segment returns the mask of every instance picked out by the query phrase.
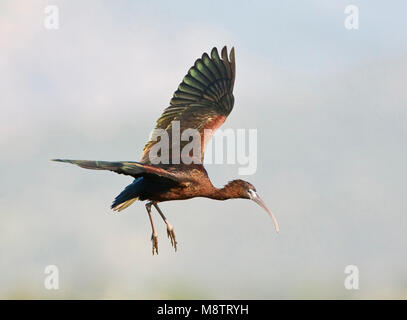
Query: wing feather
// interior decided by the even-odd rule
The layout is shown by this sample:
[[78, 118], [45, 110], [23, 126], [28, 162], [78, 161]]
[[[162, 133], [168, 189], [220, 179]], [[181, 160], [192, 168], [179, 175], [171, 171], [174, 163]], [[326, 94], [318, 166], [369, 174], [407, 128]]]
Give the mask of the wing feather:
[[[171, 157], [172, 125], [172, 121], [180, 121], [181, 134], [185, 129], [193, 128], [198, 130], [202, 137], [204, 129], [211, 129], [216, 130], [225, 120], [232, 110], [234, 103], [233, 90], [235, 78], [235, 59], [234, 48], [232, 48], [228, 57], [226, 45], [221, 51], [220, 56], [216, 47], [212, 49], [210, 55], [204, 53], [201, 58], [197, 59], [192, 67], [188, 70], [187, 74], [175, 92], [170, 102], [170, 106], [166, 108], [157, 122], [150, 139], [144, 148], [141, 163], [151, 163], [149, 151], [158, 142], [155, 133], [158, 129], [167, 131], [170, 143], [168, 152]], [[179, 141], [180, 148], [190, 142], [188, 141]], [[203, 161], [204, 147], [202, 144], [201, 161]], [[173, 159], [170, 157], [170, 165]]]

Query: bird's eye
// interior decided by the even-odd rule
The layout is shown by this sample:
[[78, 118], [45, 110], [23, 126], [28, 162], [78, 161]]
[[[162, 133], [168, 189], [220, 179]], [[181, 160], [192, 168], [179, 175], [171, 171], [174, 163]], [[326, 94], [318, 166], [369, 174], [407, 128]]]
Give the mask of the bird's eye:
[[248, 193], [250, 197], [250, 199], [252, 199], [256, 196], [256, 192], [252, 189], [250, 189], [249, 188]]

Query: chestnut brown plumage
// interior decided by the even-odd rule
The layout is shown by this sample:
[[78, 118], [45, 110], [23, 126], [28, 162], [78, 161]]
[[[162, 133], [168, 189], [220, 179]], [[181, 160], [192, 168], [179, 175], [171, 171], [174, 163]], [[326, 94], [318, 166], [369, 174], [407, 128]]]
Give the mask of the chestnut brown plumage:
[[[73, 160], [54, 159], [54, 161], [72, 163], [84, 168], [98, 170], [108, 170], [121, 174], [132, 176], [136, 179], [116, 197], [112, 205], [114, 211], [122, 211], [137, 200], [147, 200], [146, 208], [149, 216], [152, 228], [152, 252], [158, 254], [158, 238], [151, 211], [151, 206], [155, 207], [167, 226], [167, 234], [173, 246], [177, 251], [177, 242], [173, 228], [160, 209], [157, 203], [173, 200], [183, 200], [198, 197], [204, 197], [217, 200], [224, 200], [237, 198], [250, 199], [254, 201], [267, 211], [273, 220], [277, 233], [279, 229], [277, 220], [258, 195], [254, 185], [242, 180], [233, 180], [220, 189], [213, 186], [203, 165], [204, 149], [212, 133], [222, 125], [232, 110], [234, 103], [233, 90], [235, 78], [235, 57], [233, 47], [228, 58], [226, 46], [219, 57], [217, 49], [213, 47], [210, 56], [205, 52], [189, 70], [170, 101], [170, 106], [166, 108], [157, 122], [151, 138], [145, 146], [140, 162], [128, 161], [109, 162], [105, 161]], [[169, 141], [173, 141], [173, 127], [176, 123], [179, 127], [180, 132], [192, 128], [199, 132], [201, 139], [201, 152], [199, 161], [186, 161], [183, 157], [179, 163], [173, 157], [172, 143], [168, 145], [168, 163], [156, 163], [151, 151], [159, 141], [153, 134], [158, 131], [165, 131], [169, 137]], [[189, 141], [179, 140], [178, 146], [181, 150]], [[207, 135], [208, 128], [211, 134]]]

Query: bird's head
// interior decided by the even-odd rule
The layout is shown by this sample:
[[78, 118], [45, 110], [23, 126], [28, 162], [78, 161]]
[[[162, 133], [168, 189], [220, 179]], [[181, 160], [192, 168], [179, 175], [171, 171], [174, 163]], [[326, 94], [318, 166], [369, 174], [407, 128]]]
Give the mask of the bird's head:
[[263, 200], [259, 196], [255, 187], [250, 183], [246, 181], [238, 179], [240, 180], [234, 180], [228, 183], [226, 187], [232, 189], [236, 198], [240, 198], [253, 200], [255, 202], [265, 210], [269, 215], [272, 219], [274, 223], [276, 231], [279, 232], [279, 226], [277, 220], [272, 212], [266, 205]]

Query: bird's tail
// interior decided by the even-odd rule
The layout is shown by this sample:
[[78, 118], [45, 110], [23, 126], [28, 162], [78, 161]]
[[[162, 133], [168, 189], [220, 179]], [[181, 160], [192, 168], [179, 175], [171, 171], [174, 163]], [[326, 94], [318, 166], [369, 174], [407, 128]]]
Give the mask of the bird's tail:
[[138, 200], [141, 194], [144, 190], [144, 179], [143, 177], [139, 177], [134, 180], [132, 184], [129, 185], [116, 197], [111, 206], [112, 210], [120, 212], [128, 207], [137, 200]]

